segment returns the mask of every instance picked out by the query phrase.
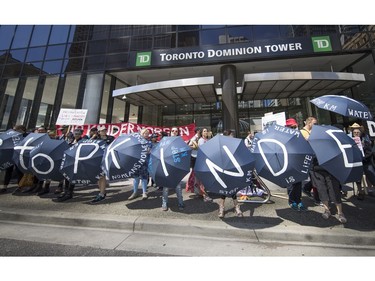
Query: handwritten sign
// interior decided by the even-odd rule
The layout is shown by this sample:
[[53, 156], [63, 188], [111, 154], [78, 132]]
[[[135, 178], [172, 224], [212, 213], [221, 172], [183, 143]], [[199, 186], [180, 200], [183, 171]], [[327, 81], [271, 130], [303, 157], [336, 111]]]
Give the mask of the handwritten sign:
[[88, 109], [64, 109], [62, 108], [59, 113], [56, 123], [58, 125], [83, 125], [85, 121], [87, 114]]

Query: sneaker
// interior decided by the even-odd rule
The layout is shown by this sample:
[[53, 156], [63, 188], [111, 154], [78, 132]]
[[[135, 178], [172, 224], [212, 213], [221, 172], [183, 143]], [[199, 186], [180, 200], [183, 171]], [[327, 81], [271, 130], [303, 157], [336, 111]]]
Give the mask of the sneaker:
[[128, 198], [128, 200], [132, 200], [136, 198], [138, 195], [136, 192], [131, 193], [133, 194]]
[[325, 210], [323, 214], [322, 215], [323, 218], [326, 219], [330, 219], [328, 218], [332, 215], [331, 214], [329, 210]]
[[298, 210], [301, 211], [307, 211], [307, 209], [303, 204], [301, 201], [298, 205]]
[[344, 215], [345, 214], [337, 214], [336, 217], [340, 222], [341, 223], [346, 223], [347, 221], [347, 220]]
[[91, 202], [92, 203], [97, 203], [105, 199], [106, 198], [106, 194], [103, 195], [99, 193]]
[[178, 204], [178, 209], [182, 211], [183, 209], [184, 211], [185, 205], [184, 204]]
[[317, 206], [322, 206], [323, 207], [324, 206], [322, 202], [319, 200], [314, 200], [314, 204]]
[[294, 210], [297, 211], [299, 210], [298, 205], [294, 202], [288, 205]]
[[206, 194], [203, 198], [204, 202], [211, 202], [214, 200], [212, 198], [207, 195]]
[[146, 200], [148, 198], [147, 193], [143, 193], [142, 198], [142, 200]]
[[162, 206], [162, 211], [168, 211], [168, 207], [165, 205], [166, 206]]

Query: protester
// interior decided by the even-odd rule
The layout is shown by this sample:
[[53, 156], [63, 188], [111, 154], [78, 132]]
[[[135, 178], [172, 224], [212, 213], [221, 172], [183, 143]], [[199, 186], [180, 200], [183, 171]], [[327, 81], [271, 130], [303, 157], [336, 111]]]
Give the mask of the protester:
[[147, 191], [147, 184], [149, 175], [148, 172], [148, 165], [150, 156], [151, 148], [152, 144], [150, 139], [149, 138], [150, 131], [146, 128], [145, 128], [141, 130], [140, 135], [145, 139], [143, 140], [147, 143], [144, 145], [148, 146], [148, 149], [146, 161], [142, 164], [141, 168], [134, 174], [133, 187], [133, 192], [129, 198], [127, 199], [130, 200], [134, 199], [138, 197], [138, 189], [139, 183], [141, 180], [142, 192], [143, 190], [142, 199], [144, 200], [148, 198]]
[[[299, 211], [306, 211], [307, 209], [302, 202], [301, 198], [302, 192], [302, 182], [296, 182], [287, 186], [288, 198], [288, 203], [290, 207], [294, 210]], [[286, 120], [286, 127], [287, 127], [298, 130], [298, 124], [294, 118], [290, 118]]]
[[250, 148], [251, 147], [254, 136], [251, 132], [249, 129], [248, 134], [244, 140], [244, 142], [247, 148]]
[[[158, 135], [156, 133], [152, 133], [154, 134], [151, 134], [150, 138], [151, 140], [152, 146], [153, 148], [156, 144], [157, 146], [158, 140]], [[152, 177], [149, 177], [149, 182], [151, 182], [151, 185], [150, 186], [152, 187], [156, 186], [154, 181]]]
[[[181, 181], [175, 188], [176, 194], [178, 201], [178, 206], [179, 210], [183, 210], [185, 206], [183, 200], [181, 184]], [[167, 211], [168, 209], [168, 202], [169, 188], [167, 187], [163, 187], [162, 202], [162, 209], [163, 211]], [[173, 127], [171, 130], [171, 136], [179, 136], [178, 128], [177, 127]]]
[[197, 194], [199, 194], [199, 191], [197, 185], [197, 179], [194, 172], [194, 168], [196, 160], [198, 148], [198, 142], [201, 137], [201, 130], [198, 126], [195, 129], [195, 135], [186, 143], [192, 148], [190, 165], [191, 171], [188, 180], [186, 184], [186, 191]]
[[[97, 203], [105, 199], [106, 197], [106, 193], [107, 181], [104, 175], [103, 174], [98, 181], [98, 185], [99, 191], [98, 195], [90, 202], [92, 203]], [[104, 140], [107, 146], [114, 141], [115, 138], [113, 136], [107, 135], [107, 130], [105, 126], [100, 126], [97, 130], [99, 134], [95, 139]], [[92, 134], [91, 139], [93, 139], [96, 137]]]

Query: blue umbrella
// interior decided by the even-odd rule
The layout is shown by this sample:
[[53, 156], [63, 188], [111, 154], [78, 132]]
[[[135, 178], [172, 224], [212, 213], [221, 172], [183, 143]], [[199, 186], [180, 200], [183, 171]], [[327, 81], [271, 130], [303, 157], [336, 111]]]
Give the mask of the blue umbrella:
[[312, 161], [314, 153], [312, 149], [299, 130], [294, 129], [274, 124], [254, 136], [253, 142], [250, 151], [255, 155], [255, 169], [259, 175], [276, 184], [282, 187], [286, 187], [294, 183], [303, 181], [308, 178], [309, 171]]
[[363, 173], [362, 158], [362, 154], [354, 140], [341, 130], [332, 126], [324, 126], [314, 125], [308, 140], [317, 158], [319, 165], [326, 170], [338, 180], [342, 183], [352, 182], [356, 182], [361, 180]]
[[11, 129], [1, 133], [0, 134], [0, 171], [6, 169], [14, 164], [13, 160], [14, 148], [23, 138], [23, 134], [18, 132]]
[[314, 99], [310, 101], [319, 108], [333, 112], [344, 116], [362, 119], [369, 120], [373, 119], [372, 115], [368, 107], [362, 103], [349, 97], [336, 95], [326, 95]]
[[30, 151], [30, 159], [29, 168], [32, 173], [40, 180], [49, 180], [60, 181], [64, 179], [64, 176], [59, 172], [60, 168], [62, 159], [65, 151], [69, 149], [69, 145], [66, 141], [62, 140], [50, 139], [46, 139], [40, 143]]
[[241, 139], [221, 135], [217, 135], [199, 147], [196, 161], [194, 169], [195, 174], [205, 187], [206, 190], [215, 193], [229, 196], [237, 193], [237, 191], [248, 185], [251, 180], [251, 173], [254, 167], [254, 157]]
[[42, 142], [48, 139], [50, 139], [47, 133], [30, 133], [20, 142], [14, 147], [14, 153], [13, 158], [14, 162], [17, 166], [22, 172], [22, 173], [26, 173], [30, 172], [29, 168], [30, 156], [30, 151], [36, 146]]
[[63, 175], [70, 183], [75, 184], [96, 184], [100, 177], [104, 175], [102, 170], [101, 165], [102, 160], [106, 146], [105, 141], [101, 140], [95, 140], [85, 139], [80, 141], [65, 151], [61, 162], [60, 171]]
[[180, 136], [174, 136], [172, 137], [164, 137], [152, 150], [148, 168], [151, 176], [154, 180], [157, 186], [169, 187], [174, 188], [190, 171], [190, 163], [191, 149]]
[[146, 140], [138, 133], [134, 133], [132, 134], [126, 134], [122, 135], [117, 138], [108, 146], [106, 150], [101, 164], [104, 172], [108, 180], [113, 181], [119, 180], [123, 180], [127, 178], [133, 177], [135, 172], [137, 172], [142, 165], [146, 160], [148, 152], [148, 147], [144, 145]]

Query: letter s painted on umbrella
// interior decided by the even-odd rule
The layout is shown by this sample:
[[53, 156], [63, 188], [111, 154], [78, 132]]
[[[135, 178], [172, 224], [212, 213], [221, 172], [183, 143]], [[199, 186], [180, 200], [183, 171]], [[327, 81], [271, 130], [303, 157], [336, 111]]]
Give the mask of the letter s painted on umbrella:
[[[288, 155], [287, 150], [284, 144], [274, 139], [262, 139], [258, 141], [258, 145], [260, 153], [265, 163], [272, 175], [276, 177], [282, 174], [287, 170], [288, 164]], [[263, 149], [261, 145], [262, 143], [266, 143], [269, 142], [274, 143], [281, 147], [283, 154], [284, 161], [282, 169], [280, 171], [276, 172], [273, 170], [267, 158], [264, 153]]]
[[210, 160], [206, 158], [206, 163], [209, 169], [214, 176], [215, 178], [220, 184], [223, 188], [227, 188], [227, 186], [218, 175], [217, 171], [219, 171], [225, 174], [236, 177], [243, 177], [244, 173], [242, 169], [237, 161], [226, 145], [223, 145], [223, 148], [238, 172], [233, 172], [227, 171], [221, 168]]
[[[78, 146], [77, 151], [75, 156], [74, 169], [74, 174], [77, 174], [78, 168], [78, 164], [80, 160], [86, 160], [91, 158], [99, 149], [99, 145], [96, 143], [79, 143]], [[82, 157], [80, 157], [81, 148], [84, 146], [94, 146], [94, 148], [89, 155]]]

